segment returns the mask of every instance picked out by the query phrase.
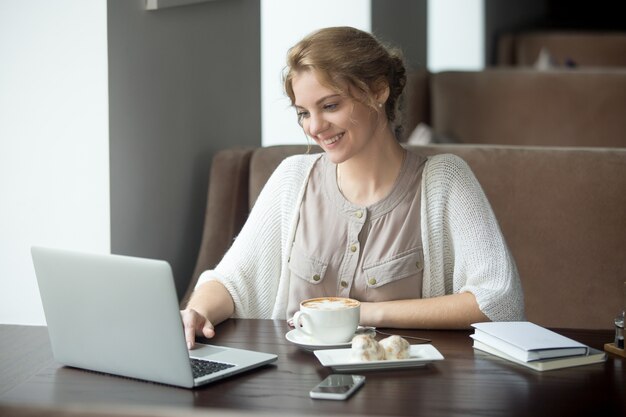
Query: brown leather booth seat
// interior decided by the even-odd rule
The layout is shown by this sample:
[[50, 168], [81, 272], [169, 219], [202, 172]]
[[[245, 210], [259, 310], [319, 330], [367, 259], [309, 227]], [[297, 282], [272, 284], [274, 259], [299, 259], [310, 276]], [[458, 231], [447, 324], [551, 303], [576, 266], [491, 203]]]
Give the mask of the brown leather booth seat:
[[[486, 192], [517, 263], [523, 286], [528, 319], [543, 326], [569, 328], [612, 328], [614, 315], [623, 307], [622, 288], [626, 273], [626, 149], [531, 147], [471, 145], [438, 145], [423, 147], [410, 147], [411, 151], [429, 155], [448, 152], [459, 155], [469, 163]], [[219, 152], [214, 159], [211, 173], [203, 239], [194, 276], [190, 284], [191, 291], [201, 271], [212, 267], [219, 261], [244, 222], [246, 214], [272, 171], [287, 156], [306, 152], [306, 146], [284, 145], [264, 148], [229, 149]]]
[[417, 72], [413, 74], [408, 85], [404, 116], [407, 137], [420, 121], [428, 124], [439, 138], [439, 142], [496, 144], [500, 145], [626, 147], [626, 69], [568, 70], [537, 71], [530, 69], [513, 69], [509, 68], [480, 71], [451, 71], [436, 73]]
[[512, 33], [504, 34], [498, 39], [497, 64], [501, 66], [533, 66], [537, 63], [539, 55], [542, 50], [550, 56], [554, 66], [572, 65], [576, 67], [626, 67], [626, 32], [567, 31], [534, 31], [532, 32]]

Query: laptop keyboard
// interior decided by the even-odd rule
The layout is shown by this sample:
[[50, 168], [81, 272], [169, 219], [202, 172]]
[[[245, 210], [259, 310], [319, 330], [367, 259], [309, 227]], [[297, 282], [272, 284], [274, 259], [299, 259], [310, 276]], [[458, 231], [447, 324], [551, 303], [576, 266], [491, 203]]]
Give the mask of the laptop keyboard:
[[193, 358], [190, 358], [192, 369], [194, 379], [208, 375], [222, 370], [230, 368], [236, 366], [231, 364], [219, 362], [215, 362], [206, 360], [202, 360]]

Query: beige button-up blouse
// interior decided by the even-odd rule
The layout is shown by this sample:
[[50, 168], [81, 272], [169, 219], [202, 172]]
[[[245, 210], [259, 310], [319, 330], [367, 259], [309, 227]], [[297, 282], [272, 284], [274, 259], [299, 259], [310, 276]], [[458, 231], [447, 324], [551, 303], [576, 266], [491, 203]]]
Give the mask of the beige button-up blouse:
[[287, 314], [290, 318], [299, 308], [300, 301], [310, 298], [326, 296], [338, 296], [373, 302], [402, 299], [421, 298], [422, 288], [423, 255], [420, 224], [421, 178], [426, 158], [408, 151], [391, 193], [378, 202], [368, 207], [356, 206], [344, 198], [337, 186], [336, 167], [326, 156], [321, 157], [314, 166], [300, 208], [299, 218], [289, 264], [291, 274]]

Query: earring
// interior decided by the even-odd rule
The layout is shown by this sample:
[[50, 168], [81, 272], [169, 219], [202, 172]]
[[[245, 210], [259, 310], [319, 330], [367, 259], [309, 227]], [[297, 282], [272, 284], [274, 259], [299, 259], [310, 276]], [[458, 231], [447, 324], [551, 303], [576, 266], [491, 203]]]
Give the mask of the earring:
[[382, 108], [383, 104], [382, 106], [382, 103], [379, 103], [378, 106], [380, 108]]

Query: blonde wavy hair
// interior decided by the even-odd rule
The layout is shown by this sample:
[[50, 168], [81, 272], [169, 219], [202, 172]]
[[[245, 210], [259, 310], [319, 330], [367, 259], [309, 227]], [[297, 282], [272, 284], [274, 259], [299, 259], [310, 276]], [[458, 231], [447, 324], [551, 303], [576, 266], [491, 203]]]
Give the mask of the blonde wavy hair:
[[330, 27], [315, 31], [290, 48], [287, 54], [287, 64], [283, 73], [284, 89], [294, 106], [295, 98], [292, 83], [294, 76], [300, 72], [314, 70], [321, 84], [343, 95], [348, 96], [376, 110], [378, 106], [375, 95], [385, 87], [389, 86], [389, 96], [385, 104], [385, 113], [388, 120], [393, 127], [397, 137], [401, 134], [401, 125], [398, 119], [398, 107], [407, 79], [403, 56], [399, 49], [386, 46], [369, 33], [350, 27]]

